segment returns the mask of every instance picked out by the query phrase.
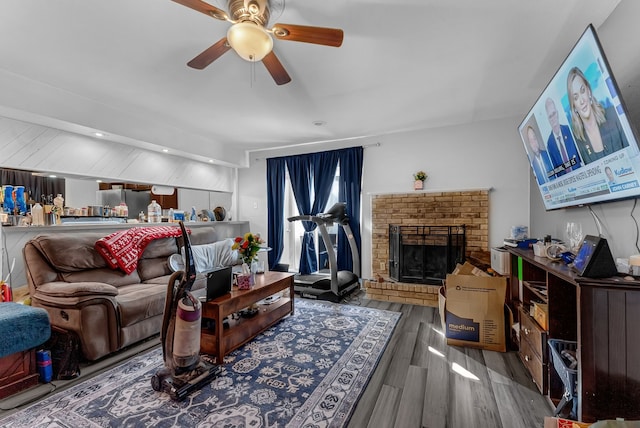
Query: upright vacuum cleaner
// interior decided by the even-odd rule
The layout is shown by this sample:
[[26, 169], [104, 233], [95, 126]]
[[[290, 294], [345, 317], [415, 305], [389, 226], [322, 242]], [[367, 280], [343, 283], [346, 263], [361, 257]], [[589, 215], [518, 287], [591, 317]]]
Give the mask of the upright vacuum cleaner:
[[163, 352], [164, 366], [151, 379], [152, 388], [156, 391], [168, 393], [171, 398], [178, 401], [182, 400], [194, 391], [198, 390], [208, 383], [223, 370], [219, 365], [212, 365], [200, 357], [200, 341], [202, 310], [201, 302], [189, 292], [196, 278], [196, 271], [190, 241], [184, 225], [181, 221], [180, 226], [184, 243], [185, 261], [185, 270], [174, 272], [169, 280], [165, 304], [161, 334]]

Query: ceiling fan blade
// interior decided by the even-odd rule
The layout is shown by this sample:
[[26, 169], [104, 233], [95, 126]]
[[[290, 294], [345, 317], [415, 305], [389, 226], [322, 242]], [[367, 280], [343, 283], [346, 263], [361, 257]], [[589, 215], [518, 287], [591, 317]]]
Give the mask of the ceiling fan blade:
[[279, 60], [275, 54], [272, 49], [272, 51], [264, 57], [262, 61], [265, 66], [277, 85], [282, 85], [290, 82], [291, 78], [290, 77]]
[[273, 25], [272, 31], [275, 37], [282, 40], [286, 40], [317, 44], [336, 47], [342, 46], [344, 32], [340, 29], [296, 25], [290, 24], [278, 24]]
[[188, 66], [196, 69], [203, 69], [209, 65], [229, 50], [232, 48], [227, 44], [227, 39], [228, 38], [224, 37], [208, 48], [200, 54], [193, 59], [187, 63]]
[[201, 0], [172, 0], [175, 2], [183, 5], [193, 9], [199, 12], [203, 13], [216, 19], [228, 21], [229, 19], [228, 14], [224, 11], [209, 4]]

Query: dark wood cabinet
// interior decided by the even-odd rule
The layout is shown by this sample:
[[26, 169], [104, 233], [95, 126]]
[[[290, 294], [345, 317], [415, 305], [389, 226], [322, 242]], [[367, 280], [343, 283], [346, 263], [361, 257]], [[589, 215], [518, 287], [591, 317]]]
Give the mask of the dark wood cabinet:
[[621, 417], [632, 420], [640, 419], [640, 284], [628, 285], [623, 280], [604, 282], [585, 281], [579, 281], [580, 323], [581, 378], [582, 416], [584, 420], [611, 419]]
[[[541, 342], [550, 339], [575, 342], [578, 365], [577, 377], [578, 419], [587, 422], [613, 418], [640, 419], [640, 281], [617, 277], [597, 280], [578, 277], [566, 264], [534, 255], [532, 250], [510, 249], [511, 257], [512, 306], [520, 324], [520, 356], [540, 390], [556, 405], [561, 399], [566, 389], [554, 367], [549, 347]], [[547, 307], [547, 322], [544, 328], [533, 319], [531, 308], [534, 302], [540, 302]]]

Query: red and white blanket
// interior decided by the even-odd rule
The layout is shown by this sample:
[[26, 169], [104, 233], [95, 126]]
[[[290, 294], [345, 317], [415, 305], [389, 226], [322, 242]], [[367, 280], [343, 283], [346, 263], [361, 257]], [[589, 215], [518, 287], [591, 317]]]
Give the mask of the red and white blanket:
[[174, 237], [181, 236], [181, 229], [177, 227], [167, 226], [153, 226], [151, 227], [136, 227], [126, 230], [113, 233], [96, 241], [94, 246], [96, 250], [105, 259], [112, 269], [120, 269], [129, 275], [137, 268], [137, 264], [145, 248], [152, 240], [169, 237]]

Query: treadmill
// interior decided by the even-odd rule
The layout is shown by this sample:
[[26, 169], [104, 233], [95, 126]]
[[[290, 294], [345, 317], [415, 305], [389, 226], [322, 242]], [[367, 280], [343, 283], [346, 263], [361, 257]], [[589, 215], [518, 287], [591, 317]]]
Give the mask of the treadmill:
[[[346, 212], [346, 203], [338, 202], [326, 212], [315, 215], [304, 215], [289, 217], [287, 221], [310, 221], [316, 223], [326, 249], [330, 270], [328, 274], [318, 272], [305, 275], [297, 274], [294, 278], [294, 290], [302, 297], [321, 300], [326, 300], [338, 303], [344, 298], [359, 288], [360, 261], [356, 242], [349, 224], [349, 218]], [[338, 272], [337, 263], [337, 257], [327, 228], [335, 223], [342, 227], [348, 240], [351, 252], [354, 272], [344, 270]]]

